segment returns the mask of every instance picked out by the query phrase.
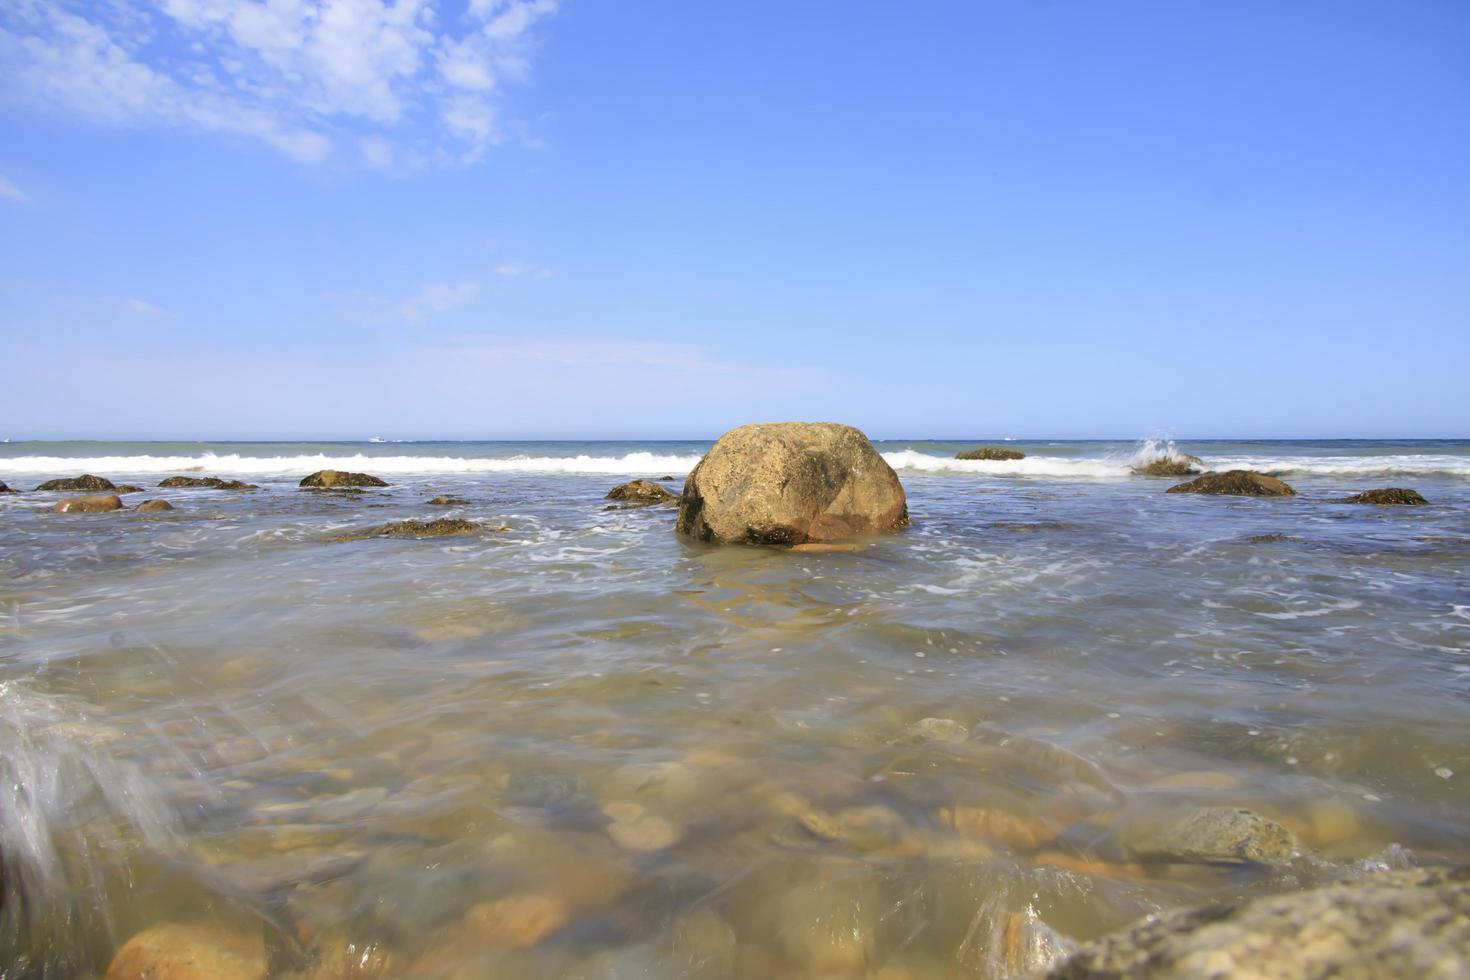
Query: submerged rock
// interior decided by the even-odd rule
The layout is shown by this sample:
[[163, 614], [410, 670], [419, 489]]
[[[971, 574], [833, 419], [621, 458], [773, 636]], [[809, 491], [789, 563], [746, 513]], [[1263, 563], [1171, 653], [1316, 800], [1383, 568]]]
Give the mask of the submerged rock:
[[1339, 501], [1345, 503], [1380, 505], [1419, 505], [1428, 504], [1427, 500], [1414, 490], [1405, 488], [1384, 488], [1368, 490]]
[[12, 489], [2, 481], [0, 481], [0, 494], [14, 494], [19, 493], [19, 491]]
[[327, 469], [313, 473], [300, 481], [299, 486], [305, 488], [371, 487], [388, 487], [386, 482], [372, 475]]
[[1025, 453], [1018, 450], [999, 447], [982, 447], [960, 452], [954, 458], [961, 460], [1010, 461], [1025, 459]]
[[1205, 465], [1198, 457], [1187, 455], [1176, 455], [1158, 458], [1132, 468], [1132, 472], [1137, 475], [1174, 477], [1192, 475], [1200, 473]]
[[705, 542], [788, 545], [845, 538], [867, 533], [899, 530], [908, 524], [905, 493], [896, 474], [858, 429], [834, 423], [778, 423], [741, 426], [724, 434], [689, 475], [680, 505], [677, 532]]
[[162, 499], [152, 499], [139, 503], [135, 509], [138, 512], [152, 512], [169, 511], [174, 509], [172, 505], [167, 501]]
[[116, 494], [106, 494], [66, 498], [59, 501], [52, 508], [53, 512], [60, 513], [97, 513], [113, 511], [121, 509], [123, 505], [121, 500]]
[[[430, 521], [408, 520], [390, 523], [330, 537], [326, 540], [333, 542], [348, 542], [383, 537], [406, 538], [422, 538], [460, 535], [486, 529], [481, 523], [462, 519], [438, 518]], [[490, 530], [503, 531], [509, 528], [502, 526]]]
[[144, 488], [135, 485], [127, 484], [115, 486], [114, 492], [120, 495], [127, 494], [144, 492]]
[[470, 501], [449, 495], [440, 495], [427, 501], [428, 505], [441, 506], [456, 506], [467, 505]]
[[63, 478], [50, 480], [43, 483], [36, 488], [38, 492], [45, 491], [81, 491], [94, 493], [104, 491], [117, 491], [115, 485], [108, 479], [88, 474], [73, 478]]
[[260, 488], [256, 485], [237, 480], [228, 481], [215, 477], [196, 477], [174, 476], [165, 479], [157, 485], [161, 488], [203, 488], [229, 490], [255, 490]]
[[629, 506], [638, 507], [666, 504], [677, 504], [680, 497], [653, 481], [640, 479], [613, 487], [606, 495], [604, 499], [623, 501]]
[[1107, 980], [1141, 976], [1153, 980], [1213, 977], [1329, 977], [1351, 980], [1391, 977], [1470, 977], [1470, 867], [1387, 872], [1309, 890], [1151, 916], [1132, 927], [1085, 947], [1047, 975], [1055, 980]]
[[1279, 479], [1252, 471], [1242, 470], [1233, 470], [1220, 473], [1209, 473], [1183, 484], [1170, 487], [1168, 493], [1191, 493], [1221, 495], [1259, 496], [1291, 496], [1297, 494], [1294, 489]]
[[1297, 850], [1297, 840], [1285, 827], [1254, 811], [1236, 807], [1213, 807], [1197, 806], [1186, 808], [1165, 817], [1161, 823], [1133, 834], [1126, 844], [1133, 857], [1147, 861], [1276, 865], [1288, 862]]
[[163, 923], [138, 932], [117, 952], [107, 969], [106, 980], [262, 980], [267, 976], [268, 962], [264, 940], [259, 930], [252, 934], [229, 932], [203, 924]]

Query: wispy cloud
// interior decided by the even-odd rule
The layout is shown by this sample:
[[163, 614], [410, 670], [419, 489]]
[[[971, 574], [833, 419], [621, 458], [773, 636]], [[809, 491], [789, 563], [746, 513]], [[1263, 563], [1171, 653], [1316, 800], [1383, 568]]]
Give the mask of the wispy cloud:
[[415, 324], [422, 323], [429, 314], [445, 313], [464, 306], [473, 301], [480, 291], [480, 283], [467, 280], [456, 283], [434, 283], [423, 285], [412, 298], [403, 302], [399, 308], [404, 318]]
[[10, 180], [2, 175], [0, 175], [0, 197], [9, 200], [21, 203], [29, 203], [30, 197], [19, 188]]
[[151, 316], [160, 316], [165, 315], [166, 311], [154, 305], [142, 300], [134, 298], [128, 298], [124, 303], [127, 309], [135, 313]]
[[521, 279], [545, 279], [550, 278], [552, 274], [550, 270], [528, 262], [517, 261], [499, 264], [495, 270], [497, 276], [504, 278]]
[[556, 0], [470, 0], [467, 6], [423, 0], [164, 0], [149, 4], [107, 3], [76, 5], [57, 0], [12, 0], [0, 6], [0, 63], [6, 64], [0, 98], [35, 108], [62, 110], [104, 123], [163, 125], [256, 139], [297, 161], [355, 163], [389, 171], [475, 162], [504, 137], [497, 114], [503, 85], [526, 77], [536, 23], [556, 10]]

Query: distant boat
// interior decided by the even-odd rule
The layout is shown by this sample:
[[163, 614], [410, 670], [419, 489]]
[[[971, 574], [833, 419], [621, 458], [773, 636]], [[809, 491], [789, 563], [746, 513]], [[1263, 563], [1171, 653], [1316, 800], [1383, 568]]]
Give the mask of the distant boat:
[[367, 440], [371, 443], [379, 444], [387, 442], [386, 440], [378, 436], [374, 436]]

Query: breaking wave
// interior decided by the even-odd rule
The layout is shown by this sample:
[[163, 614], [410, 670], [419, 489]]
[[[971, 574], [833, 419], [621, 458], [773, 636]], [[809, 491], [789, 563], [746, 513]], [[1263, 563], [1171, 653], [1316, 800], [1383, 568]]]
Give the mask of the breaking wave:
[[686, 474], [700, 460], [700, 455], [669, 455], [635, 451], [621, 456], [546, 456], [482, 457], [373, 455], [330, 456], [323, 454], [263, 457], [207, 453], [191, 456], [126, 455], [82, 458], [33, 456], [0, 459], [0, 473], [57, 473], [72, 474], [80, 472], [142, 474], [203, 473], [254, 476], [301, 476], [323, 469], [363, 471], [382, 474], [573, 473], [598, 474]]

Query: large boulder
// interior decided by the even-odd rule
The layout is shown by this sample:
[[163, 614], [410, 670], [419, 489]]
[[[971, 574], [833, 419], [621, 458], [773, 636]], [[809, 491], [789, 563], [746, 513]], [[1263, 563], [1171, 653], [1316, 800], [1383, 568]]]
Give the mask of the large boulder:
[[1389, 505], [1423, 505], [1429, 502], [1415, 490], [1404, 488], [1383, 488], [1365, 491], [1342, 500], [1343, 503], [1367, 504], [1384, 506]]
[[1025, 453], [1019, 450], [997, 447], [981, 447], [972, 450], [962, 451], [956, 454], [956, 459], [965, 460], [1008, 461], [1025, 459]]
[[113, 494], [66, 498], [57, 502], [52, 509], [57, 513], [98, 513], [120, 510], [123, 505], [119, 496]]
[[1459, 978], [1470, 976], [1470, 867], [1387, 872], [1308, 890], [1150, 916], [1132, 927], [1087, 946], [1048, 974], [1054, 980], [1164, 980], [1223, 977], [1288, 978], [1336, 978], [1340, 980], [1371, 980], [1390, 977]]
[[1168, 493], [1191, 493], [1221, 495], [1256, 496], [1296, 496], [1296, 491], [1286, 483], [1274, 477], [1247, 470], [1231, 470], [1221, 473], [1208, 473], [1186, 483], [1170, 487]]
[[386, 482], [372, 475], [327, 469], [313, 473], [300, 481], [299, 487], [325, 489], [345, 487], [388, 487]]
[[36, 488], [38, 492], [43, 491], [55, 491], [96, 493], [116, 490], [115, 485], [108, 479], [89, 474], [84, 474], [75, 478], [63, 478], [46, 481]]
[[908, 524], [905, 492], [896, 474], [858, 429], [838, 423], [794, 423], [748, 424], [725, 433], [687, 477], [676, 526], [679, 533], [706, 542], [791, 545], [901, 529]]

